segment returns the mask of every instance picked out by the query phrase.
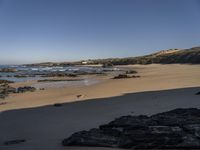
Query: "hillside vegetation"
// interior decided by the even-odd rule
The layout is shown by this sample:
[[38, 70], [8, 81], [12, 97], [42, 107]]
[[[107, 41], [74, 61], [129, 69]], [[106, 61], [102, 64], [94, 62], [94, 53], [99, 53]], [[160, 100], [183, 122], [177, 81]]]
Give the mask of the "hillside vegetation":
[[118, 58], [98, 59], [78, 61], [76, 62], [59, 62], [61, 63], [55, 62], [57, 63], [51, 62], [41, 63], [33, 64], [29, 64], [26, 66], [46, 66], [44, 67], [51, 66], [65, 66], [80, 65], [84, 65], [103, 64], [104, 67], [115, 65], [120, 65], [139, 64], [151, 64], [155, 63], [160, 64], [172, 64], [176, 63], [185, 64], [200, 64], [200, 47], [193, 47], [193, 48], [181, 50], [179, 49], [175, 49], [163, 50], [159, 52], [148, 55], [136, 57]]
[[137, 64], [150, 64], [154, 63], [165, 64], [181, 63], [196, 64], [200, 64], [200, 47], [193, 47], [195, 48], [181, 50], [177, 49], [164, 50], [157, 53], [154, 53], [149, 55], [137, 57], [121, 58], [117, 58], [103, 59], [93, 60], [93, 63], [96, 64], [103, 64], [114, 65], [118, 65]]

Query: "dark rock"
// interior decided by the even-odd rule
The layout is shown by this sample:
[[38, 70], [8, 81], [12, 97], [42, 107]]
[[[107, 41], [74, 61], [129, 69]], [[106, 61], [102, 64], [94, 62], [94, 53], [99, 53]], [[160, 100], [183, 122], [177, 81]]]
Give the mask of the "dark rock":
[[2, 84], [0, 84], [0, 98], [3, 99], [9, 95], [11, 93], [15, 93], [16, 91], [16, 89], [10, 86], [6, 83]]
[[114, 77], [113, 79], [120, 79], [133, 78], [139, 78], [141, 76], [137, 75], [134, 75], [130, 76], [132, 75], [123, 74], [119, 74], [119, 75]]
[[81, 94], [80, 94], [75, 96], [78, 98], [83, 98], [85, 96]]
[[37, 75], [31, 74], [17, 74], [15, 75], [14, 76], [14, 77], [19, 78], [24, 78], [31, 77], [35, 77]]
[[120, 79], [127, 78], [131, 78], [129, 75], [125, 74], [119, 74], [119, 75], [114, 77], [113, 79]]
[[22, 93], [27, 92], [30, 91], [28, 92], [33, 92], [37, 89], [35, 87], [25, 86], [23, 87], [21, 87], [17, 88], [17, 93]]
[[196, 95], [200, 95], [200, 91], [196, 93]]
[[25, 75], [17, 74], [15, 75], [14, 76], [14, 77], [19, 78], [25, 78], [29, 76]]
[[18, 144], [22, 143], [26, 141], [25, 139], [16, 139], [18, 140], [13, 140], [4, 142], [4, 145], [9, 145]]
[[13, 81], [5, 80], [0, 80], [0, 84], [13, 83], [15, 83]]
[[54, 106], [57, 107], [61, 107], [63, 105], [59, 103], [55, 103]]
[[41, 76], [44, 77], [77, 77], [77, 75], [75, 74], [66, 73], [62, 72], [54, 72], [52, 74], [52, 72]]
[[173, 126], [180, 126], [188, 124], [200, 124], [200, 110], [195, 108], [192, 108], [188, 109], [176, 109], [169, 112], [162, 113], [151, 116], [152, 120], [156, 122], [160, 125]]
[[171, 111], [150, 116], [124, 116], [116, 119], [108, 124], [102, 125], [97, 129], [92, 129], [88, 131], [83, 131], [75, 133], [70, 137], [63, 140], [62, 144], [65, 146], [89, 146], [112, 147], [124, 148], [145, 149], [189, 149], [191, 148], [196, 149], [200, 149], [200, 109], [191, 108], [189, 109], [176, 109]]
[[113, 129], [112, 128], [120, 130], [129, 129], [131, 128], [132, 129], [146, 127], [146, 125], [156, 125], [156, 122], [151, 121], [149, 117], [141, 115], [142, 116], [125, 116], [118, 118], [111, 122], [105, 125], [100, 126], [99, 128], [102, 129], [109, 128]]
[[125, 74], [134, 74], [139, 73], [137, 71], [133, 70], [129, 70], [125, 72], [127, 73]]
[[97, 129], [92, 129], [89, 131], [82, 131], [74, 134], [68, 139], [63, 140], [62, 144], [65, 146], [70, 146], [74, 145], [85, 146], [85, 145], [90, 146], [110, 147], [117, 147], [120, 145], [118, 145], [120, 138], [120, 136], [116, 135], [116, 132], [112, 132], [114, 133], [113, 135], [111, 130], [108, 134], [106, 131]]

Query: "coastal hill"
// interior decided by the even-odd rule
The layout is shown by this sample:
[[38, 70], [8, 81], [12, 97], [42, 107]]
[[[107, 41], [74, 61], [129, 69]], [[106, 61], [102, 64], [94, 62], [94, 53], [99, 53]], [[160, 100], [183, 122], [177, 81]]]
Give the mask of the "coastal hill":
[[133, 57], [122, 58], [118, 58], [98, 59], [93, 59], [85, 60], [74, 62], [63, 62], [57, 63], [51, 62], [32, 64], [28, 64], [28, 66], [59, 66], [78, 65], [88, 65], [103, 64], [107, 66], [114, 65], [120, 65], [139, 64], [154, 64], [152, 63], [161, 64], [174, 64], [178, 63], [183, 64], [200, 64], [200, 47], [192, 47], [194, 48], [186, 49], [176, 49], [162, 50], [158, 52], [143, 56]]
[[200, 47], [192, 47], [194, 48], [186, 49], [182, 49], [184, 50], [179, 49], [175, 49], [163, 50], [159, 52], [148, 55], [136, 57], [121, 58], [117, 58], [111, 59], [113, 58], [107, 59], [102, 59], [94, 60], [92, 61], [96, 64], [100, 63], [101, 64], [106, 64], [104, 63], [115, 65], [119, 65], [138, 64], [154, 64], [152, 63], [161, 64], [171, 64], [178, 63], [183, 64], [181, 63], [188, 64], [200, 64]]

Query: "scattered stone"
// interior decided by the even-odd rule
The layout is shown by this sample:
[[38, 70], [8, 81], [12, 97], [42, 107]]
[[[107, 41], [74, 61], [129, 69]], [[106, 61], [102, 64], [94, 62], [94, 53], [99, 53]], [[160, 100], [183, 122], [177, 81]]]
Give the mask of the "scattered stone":
[[14, 83], [13, 81], [5, 80], [0, 80], [0, 84], [3, 84]]
[[137, 76], [135, 75], [131, 76], [126, 74], [119, 74], [119, 75], [114, 77], [113, 79], [120, 79], [133, 78], [139, 78], [141, 76]]
[[34, 87], [27, 86], [15, 88], [11, 87], [8, 83], [4, 82], [6, 83], [0, 84], [0, 98], [3, 99], [9, 95], [9, 94], [14, 93], [22, 93], [30, 91], [31, 92], [33, 92], [37, 89]]
[[188, 109], [177, 109], [170, 111], [150, 116], [150, 117], [142, 115], [138, 116], [122, 116], [107, 124], [99, 126], [100, 127], [96, 129], [92, 129], [88, 131], [82, 131], [72, 134], [70, 137], [63, 140], [62, 143], [63, 146], [84, 146], [105, 147], [120, 148], [143, 149], [200, 149], [200, 109], [190, 108]]
[[44, 77], [77, 77], [77, 75], [76, 74], [72, 74], [59, 72], [53, 72], [49, 73], [41, 76]]
[[4, 84], [0, 84], [0, 98], [3, 99], [6, 97], [11, 93], [15, 93], [16, 91], [16, 89], [10, 86], [6, 83], [2, 83]]
[[76, 96], [78, 97], [76, 98], [83, 98], [85, 96], [81, 94], [80, 94]]
[[133, 70], [129, 70], [125, 72], [127, 73], [125, 74], [134, 74], [139, 73], [137, 71]]
[[9, 145], [18, 144], [22, 143], [26, 141], [25, 139], [16, 139], [18, 140], [13, 140], [4, 142], [4, 145]]
[[63, 106], [63, 105], [59, 103], [55, 103], [54, 105], [55, 107], [59, 107]]

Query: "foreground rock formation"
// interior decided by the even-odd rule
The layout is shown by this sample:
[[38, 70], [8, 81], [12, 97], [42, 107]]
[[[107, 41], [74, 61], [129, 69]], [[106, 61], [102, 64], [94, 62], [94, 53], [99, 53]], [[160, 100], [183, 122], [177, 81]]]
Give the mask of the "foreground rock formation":
[[102, 125], [98, 128], [92, 129], [88, 131], [82, 131], [75, 133], [68, 138], [64, 139], [62, 143], [64, 147], [65, 146], [84, 146], [107, 147], [111, 147], [115, 148], [117, 147], [121, 148], [144, 149], [200, 149], [200, 109], [191, 108], [187, 109], [176, 109], [171, 111], [158, 114], [149, 117], [141, 115], [139, 116], [124, 116], [116, 119], [108, 124]]

